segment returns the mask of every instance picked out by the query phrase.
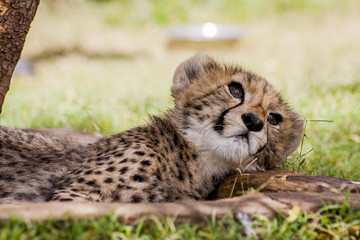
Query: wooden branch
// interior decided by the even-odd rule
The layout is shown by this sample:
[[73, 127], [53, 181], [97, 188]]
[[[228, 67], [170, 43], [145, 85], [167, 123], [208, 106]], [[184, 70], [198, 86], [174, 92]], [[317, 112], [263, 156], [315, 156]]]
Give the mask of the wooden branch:
[[[177, 222], [200, 222], [210, 218], [215, 214], [218, 219], [226, 215], [236, 215], [240, 213], [250, 215], [263, 215], [271, 218], [276, 216], [279, 211], [286, 216], [295, 208], [308, 213], [315, 213], [326, 204], [346, 204], [356, 209], [360, 209], [360, 183], [331, 177], [319, 176], [311, 176], [294, 172], [284, 169], [277, 169], [269, 171], [249, 174], [245, 174], [241, 177], [230, 175], [218, 189], [218, 198], [222, 194], [227, 197], [230, 190], [222, 191], [230, 186], [232, 191], [233, 180], [238, 177], [234, 192], [240, 196], [212, 201], [159, 203], [107, 203], [79, 202], [58, 202], [15, 204], [0, 204], [0, 220], [5, 220], [15, 216], [28, 220], [42, 220], [49, 219], [58, 220], [66, 218], [79, 219], [89, 219], [95, 216], [103, 216], [110, 213], [114, 214], [122, 223], [135, 223], [144, 217], [154, 215], [159, 217], [164, 216], [173, 216]], [[343, 191], [347, 189], [352, 192], [347, 195]], [[243, 190], [242, 186], [247, 188], [250, 192]], [[250, 190], [251, 189], [258, 189], [258, 191]]]
[[35, 15], [40, 0], [0, 0], [0, 114], [1, 112], [5, 97], [9, 89], [12, 75], [16, 65], [20, 57], [30, 25]]
[[317, 193], [330, 192], [341, 193], [346, 191], [350, 191], [356, 193], [360, 193], [360, 182], [358, 182], [326, 176], [314, 176], [303, 174], [285, 169], [278, 168], [273, 170], [269, 170], [264, 172], [248, 173], [240, 174], [238, 173], [230, 175], [226, 178], [218, 188], [216, 194], [215, 193], [217, 199], [237, 196], [245, 194], [249, 191], [274, 192], [281, 192], [285, 193], [292, 192], [310, 192]]
[[[185, 202], [163, 203], [105, 203], [83, 202], [58, 202], [38, 203], [16, 204], [0, 204], [0, 220], [5, 220], [10, 219], [15, 216], [27, 220], [43, 220], [47, 219], [60, 220], [65, 218], [78, 219], [88, 219], [105, 215], [111, 213], [118, 217], [120, 222], [127, 223], [135, 223], [144, 217], [154, 215], [158, 217], [169, 216], [176, 218], [176, 222], [201, 222], [212, 217], [215, 213], [216, 218], [221, 218], [227, 215], [236, 215], [239, 213], [250, 215], [262, 215], [271, 218], [275, 217], [278, 212], [282, 212], [285, 216], [296, 206], [308, 213], [314, 213], [326, 204], [343, 204], [346, 197], [342, 194], [327, 192], [322, 194], [309, 192], [298, 192], [289, 194], [282, 192], [273, 192], [271, 193], [251, 193], [238, 197], [213, 201]], [[351, 194], [348, 199], [348, 204], [357, 209], [360, 209], [360, 194]]]

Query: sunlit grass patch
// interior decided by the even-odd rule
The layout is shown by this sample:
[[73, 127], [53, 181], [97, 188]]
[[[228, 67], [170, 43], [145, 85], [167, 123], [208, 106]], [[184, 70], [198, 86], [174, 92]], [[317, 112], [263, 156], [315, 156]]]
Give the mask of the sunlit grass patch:
[[[305, 142], [303, 153], [312, 150], [308, 155], [304, 156], [298, 164], [302, 164], [302, 167], [294, 170], [301, 170], [307, 173], [318, 175], [326, 175], [356, 180], [360, 180], [359, 167], [357, 162], [360, 157], [360, 129], [358, 124], [360, 121], [360, 108], [353, 103], [360, 102], [360, 93], [356, 83], [348, 85], [335, 85], [331, 87], [315, 87], [309, 91], [309, 96], [312, 96], [310, 102], [307, 98], [311, 107], [308, 112], [304, 111], [305, 115], [309, 119], [316, 119], [317, 116], [322, 116], [322, 121], [310, 121], [307, 126]], [[294, 156], [299, 155], [296, 152]]]
[[0, 222], [0, 239], [117, 239], [272, 239], [327, 239], [332, 238], [337, 239], [356, 239], [360, 237], [360, 212], [352, 210], [346, 202], [341, 205], [336, 204], [332, 205], [326, 205], [317, 212], [311, 214], [302, 212], [300, 208], [295, 207], [285, 214], [279, 213], [275, 218], [271, 219], [261, 216], [253, 216], [250, 223], [246, 221], [242, 215], [226, 216], [220, 219], [217, 218], [215, 213], [211, 219], [206, 219], [201, 223], [196, 224], [188, 222], [178, 222], [175, 217], [165, 217], [161, 218], [153, 216], [145, 217], [141, 219], [135, 224], [123, 224], [119, 222], [116, 216], [110, 214], [102, 217], [96, 217], [86, 220], [76, 220], [72, 219], [37, 221], [26, 221], [14, 218], [10, 221]]

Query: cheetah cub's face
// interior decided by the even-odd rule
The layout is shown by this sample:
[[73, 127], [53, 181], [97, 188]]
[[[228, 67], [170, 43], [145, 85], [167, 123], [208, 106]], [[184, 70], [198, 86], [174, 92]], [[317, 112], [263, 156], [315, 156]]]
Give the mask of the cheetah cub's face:
[[297, 148], [302, 138], [303, 120], [296, 113], [292, 112], [280, 96], [266, 80], [254, 74], [237, 67], [221, 65], [205, 54], [199, 54], [182, 63], [176, 70], [173, 81], [172, 94], [175, 100], [174, 116], [177, 125], [185, 137], [199, 149], [205, 162], [204, 168], [211, 174], [215, 172], [224, 172], [239, 167], [243, 171], [262, 171], [273, 167], [284, 162], [288, 156]]

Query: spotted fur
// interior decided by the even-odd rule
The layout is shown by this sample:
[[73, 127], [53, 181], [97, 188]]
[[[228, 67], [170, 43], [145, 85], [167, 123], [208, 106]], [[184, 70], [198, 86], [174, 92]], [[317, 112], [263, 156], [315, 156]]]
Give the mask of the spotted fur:
[[147, 124], [107, 138], [103, 138], [93, 143], [75, 143], [69, 140], [0, 126], [0, 202], [45, 201], [88, 201], [155, 202], [204, 199], [214, 188], [215, 184], [225, 175], [238, 167], [243, 171], [263, 171], [282, 163], [298, 146], [301, 140], [303, 125], [301, 118], [291, 110], [269, 83], [261, 77], [238, 67], [219, 64], [205, 54], [199, 54], [180, 64], [175, 73], [171, 91], [176, 105], [161, 117], [152, 117]]

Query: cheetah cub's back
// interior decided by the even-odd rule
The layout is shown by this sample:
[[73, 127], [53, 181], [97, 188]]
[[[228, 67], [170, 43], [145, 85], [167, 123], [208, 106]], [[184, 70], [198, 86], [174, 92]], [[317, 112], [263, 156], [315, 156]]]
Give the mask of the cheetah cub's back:
[[[225, 175], [239, 167], [243, 171], [264, 171], [284, 162], [289, 155], [297, 148], [301, 140], [303, 128], [303, 121], [296, 113], [292, 112], [280, 96], [266, 80], [239, 67], [220, 64], [205, 54], [199, 54], [182, 63], [175, 71], [171, 91], [176, 105], [161, 117], [153, 117], [147, 124], [108, 138], [101, 139], [77, 152], [84, 155], [73, 159], [69, 154], [61, 176], [47, 184], [47, 190], [51, 185], [51, 190], [46, 192], [38, 190], [39, 184], [28, 188], [33, 193], [42, 194], [44, 200], [55, 200], [68, 201], [72, 200], [137, 202], [142, 201], [154, 202], [182, 200], [203, 199], [214, 189], [214, 185]], [[34, 155], [29, 148], [29, 153], [23, 154], [27, 158], [18, 158], [17, 161], [39, 161], [39, 169], [43, 166], [40, 160], [32, 159]], [[11, 180], [0, 183], [0, 199], [1, 197], [1, 188], [11, 190]], [[16, 201], [30, 200], [18, 195], [12, 195]], [[51, 144], [47, 144], [47, 148], [51, 153]], [[6, 148], [6, 142], [1, 142], [3, 148]], [[78, 164], [68, 164], [69, 160]]]

